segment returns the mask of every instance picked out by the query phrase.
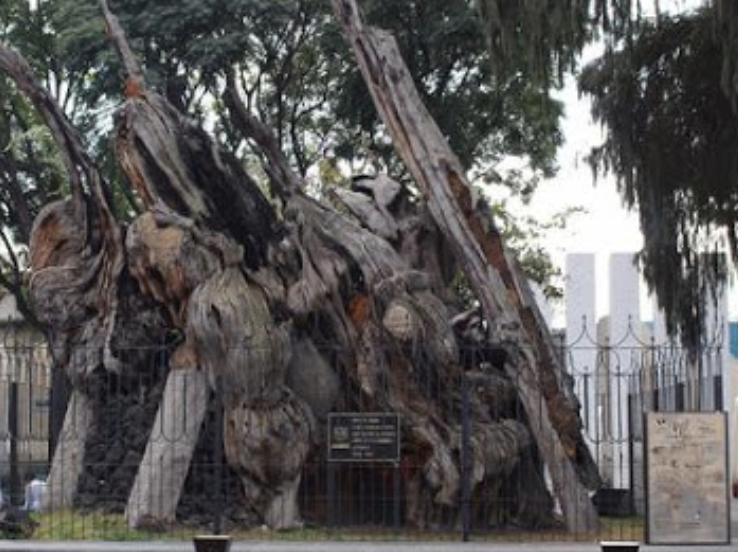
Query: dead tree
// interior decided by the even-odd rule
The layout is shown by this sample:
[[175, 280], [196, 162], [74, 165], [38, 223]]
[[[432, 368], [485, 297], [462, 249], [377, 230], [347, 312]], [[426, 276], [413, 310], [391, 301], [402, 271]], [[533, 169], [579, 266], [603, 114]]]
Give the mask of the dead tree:
[[434, 220], [448, 241], [481, 303], [487, 319], [499, 334], [511, 331], [518, 345], [513, 362], [506, 364], [510, 377], [516, 381], [520, 399], [530, 419], [543, 420], [531, 426], [539, 449], [551, 473], [556, 496], [560, 499], [567, 524], [571, 530], [592, 530], [596, 525], [596, 515], [587, 490], [580, 480], [575, 465], [590, 467], [592, 463], [581, 433], [581, 424], [571, 391], [561, 377], [564, 373], [559, 364], [546, 326], [543, 322], [527, 282], [506, 250], [492, 220], [479, 211], [463, 168], [423, 104], [394, 39], [390, 34], [364, 25], [355, 0], [333, 0], [334, 10], [353, 49], [376, 107], [391, 135], [396, 148], [423, 193]]
[[[474, 427], [469, 465], [472, 493], [502, 494], [509, 478], [521, 478], [525, 496], [496, 508], [488, 522], [552, 519], [553, 507], [540, 462], [547, 464], [570, 531], [593, 530], [596, 520], [582, 483], [593, 466], [583, 444], [579, 414], [524, 279], [506, 252], [490, 219], [477, 208], [461, 167], [420, 102], [390, 36], [362, 25], [355, 2], [335, 0], [335, 9], [356, 54], [381, 115], [426, 202], [414, 202], [405, 187], [385, 177], [357, 179], [350, 190], [336, 190], [328, 203], [308, 197], [268, 128], [248, 112], [230, 75], [224, 99], [235, 126], [262, 151], [280, 210], [276, 211], [237, 159], [149, 87], [116, 17], [101, 0], [108, 31], [128, 74], [125, 100], [117, 116], [116, 154], [145, 211], [125, 229], [115, 220], [101, 175], [83, 151], [75, 133], [19, 56], [0, 44], [0, 65], [43, 115], [68, 165], [73, 197], [47, 207], [36, 220], [31, 241], [34, 305], [48, 332], [56, 364], [67, 372], [75, 390], [51, 472], [49, 509], [73, 506], [90, 427], [97, 423], [89, 401], [95, 373], [133, 374], [142, 371], [146, 354], [122, 354], [126, 344], [146, 345], [173, 330], [181, 336], [168, 357], [168, 374], [135, 477], [130, 483], [126, 513], [132, 526], [172, 522], [211, 396], [222, 410], [226, 461], [241, 477], [244, 503], [260, 521], [276, 529], [296, 526], [302, 518], [297, 499], [306, 458], [325, 447], [326, 416], [330, 411], [363, 409], [401, 414], [402, 460], [409, 467], [404, 487], [408, 521], [422, 528], [458, 514], [461, 504], [462, 384], [483, 379], [491, 384], [472, 385], [469, 405]], [[461, 313], [448, 288], [457, 266], [466, 274], [483, 310]], [[464, 342], [489, 353], [492, 342], [505, 342], [505, 363], [464, 356]], [[524, 417], [515, 417], [516, 403], [524, 406]], [[187, 416], [176, 406], [186, 400]]]

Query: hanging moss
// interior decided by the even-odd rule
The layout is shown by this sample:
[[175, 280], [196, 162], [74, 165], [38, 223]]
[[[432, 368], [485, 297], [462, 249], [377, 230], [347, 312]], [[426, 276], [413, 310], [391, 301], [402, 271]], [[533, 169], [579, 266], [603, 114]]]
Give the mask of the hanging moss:
[[738, 118], [721, 86], [724, 50], [713, 30], [712, 11], [703, 10], [683, 17], [661, 19], [657, 25], [646, 25], [627, 48], [603, 57], [586, 68], [580, 80], [581, 90], [593, 96], [593, 114], [607, 129], [607, 139], [603, 145], [593, 151], [590, 159], [596, 173], [614, 173], [622, 196], [630, 207], [637, 207], [645, 240], [640, 258], [648, 284], [656, 292], [660, 306], [665, 310], [670, 331], [679, 333], [687, 346], [696, 347], [702, 338], [702, 321], [706, 299], [720, 279], [715, 273], [719, 267], [700, 258], [701, 252], [715, 247], [710, 241], [720, 229], [733, 233], [738, 207]]
[[543, 86], [560, 85], [564, 72], [574, 68], [579, 54], [586, 43], [595, 38], [601, 38], [611, 45], [629, 41], [643, 20], [641, 3], [628, 0], [476, 0], [478, 11], [486, 26], [490, 51], [497, 66], [501, 70], [518, 72], [534, 79]]

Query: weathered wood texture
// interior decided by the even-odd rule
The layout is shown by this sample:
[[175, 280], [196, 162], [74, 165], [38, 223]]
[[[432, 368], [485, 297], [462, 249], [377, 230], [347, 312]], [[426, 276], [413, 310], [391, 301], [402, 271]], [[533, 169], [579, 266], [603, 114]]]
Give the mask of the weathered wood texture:
[[[76, 400], [66, 422], [77, 423], [95, 372], [112, 371], [121, 376], [147, 367], [136, 355], [117, 356], [118, 350], [139, 341], [145, 345], [171, 332], [182, 338], [169, 348], [169, 380], [127, 507], [131, 525], [171, 522], [208, 395], [213, 391], [224, 412], [225, 457], [243, 481], [245, 506], [273, 528], [290, 528], [302, 523], [297, 498], [304, 464], [311, 451], [324, 451], [327, 413], [334, 410], [392, 411], [401, 414], [407, 522], [426, 528], [458, 514], [461, 503], [461, 390], [463, 378], [479, 370], [493, 383], [470, 390], [472, 493], [501, 496], [507, 479], [519, 477], [529, 495], [500, 503], [488, 522], [550, 519], [553, 510], [540, 467], [540, 454], [549, 462], [568, 522], [574, 511], [590, 526], [586, 505], [573, 506], [581, 490], [561, 443], [579, 429], [556, 371], [535, 372], [535, 361], [545, 367], [545, 357], [530, 331], [541, 331], [535, 319], [526, 318], [525, 289], [504, 256], [497, 234], [474, 233], [478, 214], [468, 197], [462, 172], [417, 104], [397, 105], [401, 124], [428, 137], [398, 135], [399, 146], [428, 198], [427, 205], [412, 201], [403, 186], [387, 178], [362, 178], [331, 196], [336, 206], [307, 197], [270, 131], [244, 109], [232, 77], [227, 80], [226, 104], [238, 129], [263, 152], [275, 194], [282, 202], [281, 219], [236, 158], [144, 84], [142, 72], [116, 19], [100, 0], [110, 32], [130, 76], [117, 122], [116, 155], [146, 210], [123, 231], [111, 214], [102, 181], [65, 119], [16, 58], [0, 46], [0, 65], [36, 103], [69, 160], [72, 199], [48, 206], [36, 220], [31, 240], [32, 290], [41, 321], [47, 326], [56, 361], [74, 383]], [[456, 313], [448, 288], [458, 262], [471, 277], [491, 324], [523, 342], [509, 350], [517, 370], [495, 359], [477, 313]], [[52, 488], [68, 474], [63, 467], [77, 464], [85, 445], [84, 439], [60, 445], [52, 469]], [[408, 87], [399, 57], [388, 57], [396, 82]], [[74, 501], [74, 483], [51, 506], [69, 506]], [[458, 344], [472, 342], [483, 358], [463, 354]], [[526, 405], [527, 419], [515, 420], [519, 397]], [[162, 438], [170, 430], [188, 435], [183, 442]], [[573, 500], [563, 494], [561, 484], [572, 484]], [[378, 67], [371, 78], [385, 78]], [[186, 396], [188, 409], [176, 408]], [[559, 420], [556, 432], [548, 419]], [[538, 387], [544, 384], [548, 403]]]
[[62, 434], [70, 438], [69, 443], [62, 443], [54, 456], [54, 466], [50, 472], [49, 485], [56, 495], [46, 507], [68, 506], [76, 487], [90, 422], [87, 411], [89, 404], [82, 394], [87, 392], [87, 381], [90, 373], [108, 360], [114, 370], [111, 342], [118, 303], [118, 281], [124, 266], [121, 233], [117, 222], [112, 214], [106, 188], [99, 172], [86, 153], [80, 140], [59, 107], [36, 80], [28, 63], [15, 52], [0, 42], [0, 66], [13, 80], [34, 106], [49, 128], [69, 175], [73, 198], [54, 203], [44, 208], [34, 223], [30, 239], [30, 261], [33, 275], [30, 284], [30, 291], [37, 320], [48, 328], [47, 334], [55, 364], [65, 371], [75, 389], [75, 399], [67, 413]]
[[[358, 225], [350, 218], [305, 197], [293, 183], [297, 182], [267, 129], [261, 127], [255, 137], [253, 124], [244, 124], [241, 130], [266, 148], [265, 156], [277, 170], [269, 171], [286, 192], [286, 217], [289, 234], [300, 256], [301, 277], [288, 288], [286, 303], [297, 319], [322, 313], [334, 342], [341, 351], [352, 351], [354, 358], [346, 359], [345, 377], [358, 383], [366, 408], [389, 409], [402, 414], [407, 463], [423, 467], [409, 478], [406, 490], [408, 522], [418, 527], [431, 527], [443, 517], [443, 510], [457, 508], [460, 498], [459, 446], [461, 419], [457, 404], [463, 371], [448, 308], [433, 291], [446, 289], [454, 272], [432, 220], [424, 214], [422, 207], [410, 202], [401, 185], [385, 177], [357, 180], [351, 190], [336, 190], [334, 198], [355, 215]], [[529, 452], [530, 434], [522, 424], [490, 418], [486, 401], [476, 399], [471, 409], [480, 438], [472, 440], [472, 490], [489, 489], [507, 473], [524, 464]], [[542, 517], [549, 501], [539, 473], [528, 469], [524, 476], [540, 483], [531, 502], [538, 504], [521, 516]], [[346, 293], [341, 281], [351, 276], [351, 265], [361, 269], [364, 285]], [[232, 88], [229, 102], [232, 109], [244, 109]], [[423, 381], [436, 392], [428, 394], [418, 382]], [[312, 394], [298, 385], [295, 392]], [[490, 401], [499, 401], [500, 397], [488, 395]], [[324, 373], [320, 381], [332, 381]], [[517, 515], [503, 512], [500, 517]]]
[[[144, 194], [153, 212], [135, 222], [128, 240], [132, 271], [141, 287], [168, 307], [174, 322], [184, 333], [185, 340], [173, 358], [174, 367], [188, 360], [203, 369], [222, 404], [229, 424], [262, 411], [271, 412], [286, 397], [285, 377], [290, 355], [290, 344], [286, 326], [274, 320], [266, 293], [247, 273], [248, 267], [269, 271], [264, 265], [270, 242], [274, 241], [278, 225], [261, 193], [235, 162], [223, 163], [226, 154], [218, 150], [204, 133], [193, 131], [179, 114], [152, 92], [128, 99], [119, 130], [118, 150], [127, 174]], [[248, 439], [233, 440], [234, 432], [226, 432], [227, 456], [241, 469], [245, 480], [270, 470], [278, 474], [280, 465], [294, 475], [294, 465], [302, 466], [309, 437], [308, 423], [300, 417], [303, 411], [298, 408], [295, 415], [281, 424], [295, 423], [294, 442], [282, 447], [283, 456], [277, 455], [277, 447], [270, 447], [270, 454], [259, 456], [238, 451], [268, 446], [270, 435], [250, 433]], [[261, 505], [263, 510], [294, 516], [280, 518], [271, 513], [269, 520], [273, 526], [281, 528], [298, 525], [296, 504], [284, 507], [285, 495], [296, 500], [291, 486], [264, 498], [265, 481], [260, 485], [245, 486], [249, 503]], [[218, 206], [218, 197], [226, 197], [230, 207]], [[232, 215], [218, 216], [219, 209], [226, 209]], [[161, 174], [170, 175], [164, 184]], [[211, 167], [205, 174], [202, 167]]]
[[72, 394], [67, 408], [67, 412], [52, 463], [48, 479], [47, 491], [42, 507], [43, 511], [53, 511], [73, 508], [76, 495], [78, 482], [84, 465], [85, 448], [93, 419], [91, 402], [88, 395], [76, 389]]
[[551, 473], [554, 487], [561, 504], [568, 527], [573, 531], [592, 530], [597, 526], [597, 515], [575, 467], [576, 463], [589, 460], [576, 455], [586, 454], [586, 447], [581, 446], [581, 426], [574, 406], [566, 396], [559, 374], [563, 372], [546, 337], [547, 331], [534, 316], [535, 305], [526, 303], [520, 290], [528, 284], [511, 268], [497, 229], [480, 215], [464, 170], [422, 102], [393, 37], [389, 33], [363, 25], [356, 0], [333, 0], [335, 12], [352, 47], [377, 108], [393, 139], [396, 148], [424, 195], [434, 219], [448, 241], [482, 305], [488, 319], [499, 335], [506, 333], [518, 342], [516, 362], [509, 364], [509, 376], [515, 381], [528, 417], [540, 451]]
[[182, 488], [188, 472], [193, 453], [208, 406], [209, 390], [205, 374], [196, 368], [173, 370], [168, 376], [163, 396], [137, 476], [129, 496], [126, 512], [126, 520], [132, 527], [146, 526], [148, 522], [156, 528], [164, 523], [173, 523]]

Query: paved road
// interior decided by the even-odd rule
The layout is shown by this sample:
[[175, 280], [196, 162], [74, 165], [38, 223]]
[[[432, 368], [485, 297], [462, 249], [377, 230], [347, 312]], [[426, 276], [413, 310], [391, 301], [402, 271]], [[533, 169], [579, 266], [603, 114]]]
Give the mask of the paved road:
[[[410, 543], [344, 542], [234, 542], [230, 552], [601, 552], [600, 543], [568, 543], [558, 542], [514, 543], [508, 544], [504, 543], [414, 542]], [[0, 541], [0, 551], [11, 552], [175, 552], [194, 552], [194, 545], [189, 542], [161, 542], [139, 543], [81, 542], [69, 543]], [[670, 552], [675, 548], [680, 552], [736, 552], [738, 548], [738, 541], [732, 545], [690, 546], [669, 547], [665, 546], [640, 546], [641, 552]]]

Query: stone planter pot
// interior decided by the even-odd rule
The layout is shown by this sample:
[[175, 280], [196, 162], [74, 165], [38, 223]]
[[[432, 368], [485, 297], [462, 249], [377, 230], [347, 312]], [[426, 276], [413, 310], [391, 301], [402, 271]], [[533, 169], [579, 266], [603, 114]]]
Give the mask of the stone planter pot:
[[603, 541], [600, 543], [602, 552], [639, 552], [639, 542], [631, 541]]
[[228, 552], [231, 547], [231, 537], [226, 535], [198, 535], [193, 538], [196, 552]]

